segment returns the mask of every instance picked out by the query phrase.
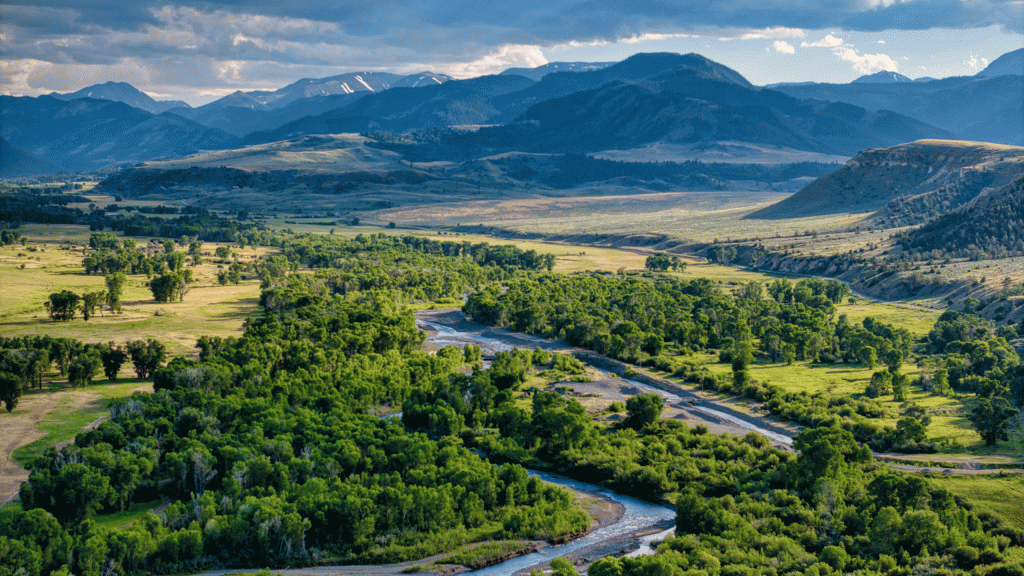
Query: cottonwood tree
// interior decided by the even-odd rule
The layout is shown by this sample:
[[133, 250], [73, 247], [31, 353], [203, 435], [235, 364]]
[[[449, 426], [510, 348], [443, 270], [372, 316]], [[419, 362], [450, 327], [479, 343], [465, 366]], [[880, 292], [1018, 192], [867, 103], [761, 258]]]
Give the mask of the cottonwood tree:
[[81, 297], [77, 294], [68, 290], [63, 290], [49, 296], [48, 301], [44, 304], [51, 318], [56, 321], [69, 321], [73, 319], [79, 304]]
[[127, 282], [127, 276], [122, 272], [115, 272], [104, 277], [107, 289], [106, 294], [106, 304], [112, 313], [121, 313], [121, 299], [124, 287]]
[[21, 379], [17, 375], [7, 372], [0, 372], [0, 399], [4, 404], [8, 413], [14, 410], [22, 393]]
[[127, 345], [127, 352], [131, 359], [137, 376], [140, 379], [145, 378], [153, 372], [163, 361], [166, 357], [166, 347], [161, 343], [151, 338], [146, 341], [139, 340], [132, 342]]
[[88, 321], [94, 314], [97, 307], [101, 305], [106, 300], [106, 293], [103, 291], [97, 291], [83, 294], [80, 308], [82, 312], [84, 320]]

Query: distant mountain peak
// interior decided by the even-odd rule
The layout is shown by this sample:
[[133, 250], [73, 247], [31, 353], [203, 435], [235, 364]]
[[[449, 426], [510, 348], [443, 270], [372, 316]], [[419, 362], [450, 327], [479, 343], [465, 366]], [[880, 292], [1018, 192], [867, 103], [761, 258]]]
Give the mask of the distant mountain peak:
[[124, 82], [109, 81], [104, 83], [88, 86], [75, 92], [63, 94], [54, 92], [48, 96], [67, 101], [88, 98], [121, 102], [157, 115], [171, 109], [181, 107], [190, 107], [187, 103], [180, 101], [157, 101], [131, 84]]
[[616, 63], [614, 62], [551, 62], [544, 65], [532, 68], [510, 68], [501, 72], [499, 75], [516, 75], [525, 77], [535, 81], [538, 81], [546, 75], [558, 72], [586, 72], [604, 69]]
[[913, 82], [913, 80], [908, 77], [895, 72], [887, 71], [881, 71], [876, 73], [862, 76], [852, 81], [851, 83], [896, 83]]

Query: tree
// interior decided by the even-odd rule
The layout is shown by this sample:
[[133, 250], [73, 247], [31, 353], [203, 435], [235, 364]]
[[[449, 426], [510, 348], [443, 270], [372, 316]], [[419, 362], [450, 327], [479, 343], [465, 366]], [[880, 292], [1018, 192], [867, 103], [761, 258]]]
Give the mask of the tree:
[[100, 358], [102, 363], [105, 376], [110, 380], [116, 380], [118, 372], [127, 359], [128, 355], [121, 346], [115, 346], [112, 341], [107, 347], [102, 349], [100, 353]]
[[139, 340], [132, 342], [127, 345], [127, 352], [132, 361], [134, 369], [138, 378], [145, 378], [161, 365], [166, 356], [166, 347], [161, 343], [151, 338], [146, 341]]
[[150, 289], [154, 296], [155, 301], [163, 303], [166, 302], [183, 301], [183, 297], [187, 293], [189, 284], [192, 280], [192, 270], [186, 270], [181, 272], [173, 272], [159, 276], [150, 281]]
[[753, 347], [749, 340], [741, 340], [735, 344], [734, 350], [732, 356], [732, 363], [734, 386], [735, 391], [739, 393], [745, 385], [746, 386], [750, 379], [748, 367], [753, 360]]
[[115, 272], [104, 277], [107, 289], [106, 294], [106, 304], [112, 313], [121, 313], [121, 299], [124, 287], [127, 282], [127, 276], [122, 272]]
[[623, 425], [639, 430], [658, 421], [662, 412], [664, 404], [662, 397], [656, 394], [651, 393], [647, 394], [642, 394], [629, 398], [626, 403], [627, 413], [627, 418], [623, 421]]
[[105, 501], [109, 500], [111, 493], [110, 483], [100, 469], [76, 462], [70, 462], [55, 471], [51, 469], [38, 469], [30, 475], [29, 482], [22, 484], [20, 498], [26, 510], [41, 508], [49, 512], [66, 527], [75, 527], [101, 509]]
[[645, 261], [645, 267], [650, 270], [657, 271], [667, 271], [672, 265], [672, 260], [669, 255], [662, 253], [656, 253], [658, 254], [653, 254], [647, 257]]
[[231, 251], [230, 247], [226, 246], [218, 246], [215, 250], [215, 254], [218, 258], [225, 259], [230, 257]]
[[84, 320], [88, 321], [94, 314], [96, 307], [101, 305], [105, 300], [107, 294], [103, 291], [84, 293], [82, 297], [81, 309]]
[[22, 393], [21, 378], [14, 374], [7, 372], [0, 372], [0, 401], [4, 402], [5, 408], [9, 413], [14, 410]]
[[876, 348], [870, 346], [863, 346], [858, 352], [858, 358], [860, 363], [873, 370], [878, 361]]
[[69, 321], [73, 319], [79, 304], [81, 297], [77, 294], [68, 290], [63, 290], [60, 292], [51, 294], [45, 306], [48, 311], [51, 318], [56, 321]]
[[92, 350], [79, 354], [70, 364], [68, 370], [68, 378], [73, 387], [81, 386], [84, 387], [90, 384], [93, 378], [99, 371], [102, 365], [102, 362], [98, 353]]
[[884, 362], [888, 367], [890, 372], [894, 374], [898, 372], [902, 366], [903, 360], [904, 360], [902, 352], [896, 349], [890, 349], [885, 355]]
[[1009, 419], [1018, 414], [1018, 410], [1012, 408], [1005, 398], [998, 397], [984, 398], [979, 399], [977, 404], [971, 413], [970, 419], [974, 427], [982, 437], [987, 445], [995, 445], [998, 440], [1007, 438], [1007, 426]]

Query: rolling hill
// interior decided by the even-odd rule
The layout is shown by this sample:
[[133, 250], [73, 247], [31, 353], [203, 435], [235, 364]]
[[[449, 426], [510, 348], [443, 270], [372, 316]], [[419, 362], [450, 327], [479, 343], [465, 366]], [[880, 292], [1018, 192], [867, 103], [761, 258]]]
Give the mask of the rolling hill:
[[905, 250], [927, 252], [937, 248], [949, 257], [963, 257], [981, 260], [992, 257], [1004, 258], [1010, 255], [1024, 255], [1024, 173], [1019, 173], [1004, 185], [989, 189], [958, 208], [933, 220], [920, 228], [905, 233], [898, 241]]
[[843, 167], [814, 181], [789, 198], [747, 216], [754, 219], [775, 219], [845, 213], [874, 213], [869, 221], [879, 226], [890, 227], [918, 224], [969, 205], [992, 190], [1005, 186], [1024, 171], [1024, 148], [984, 143], [940, 140], [923, 140], [882, 149], [868, 149], [858, 154]]

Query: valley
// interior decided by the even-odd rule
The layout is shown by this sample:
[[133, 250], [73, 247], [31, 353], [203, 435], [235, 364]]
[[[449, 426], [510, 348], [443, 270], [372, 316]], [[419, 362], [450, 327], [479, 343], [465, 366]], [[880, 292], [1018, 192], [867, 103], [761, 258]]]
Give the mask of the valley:
[[[557, 64], [472, 78], [370, 71], [303, 80], [275, 90], [238, 91], [203, 107], [152, 98], [127, 84], [110, 83], [36, 98], [0, 96], [0, 394], [4, 460], [0, 488], [0, 576], [270, 573], [264, 567], [324, 573], [455, 573], [489, 566], [492, 573], [621, 574], [1016, 574], [1024, 570], [1024, 508], [1019, 500], [1024, 463], [1024, 148], [1011, 128], [1015, 120], [1015, 51], [977, 76], [913, 82], [888, 70], [847, 84], [754, 85], [733, 69], [697, 54], [638, 53], [620, 62]], [[983, 104], [966, 111], [951, 103], [967, 94]], [[654, 532], [664, 543], [627, 556]]]

